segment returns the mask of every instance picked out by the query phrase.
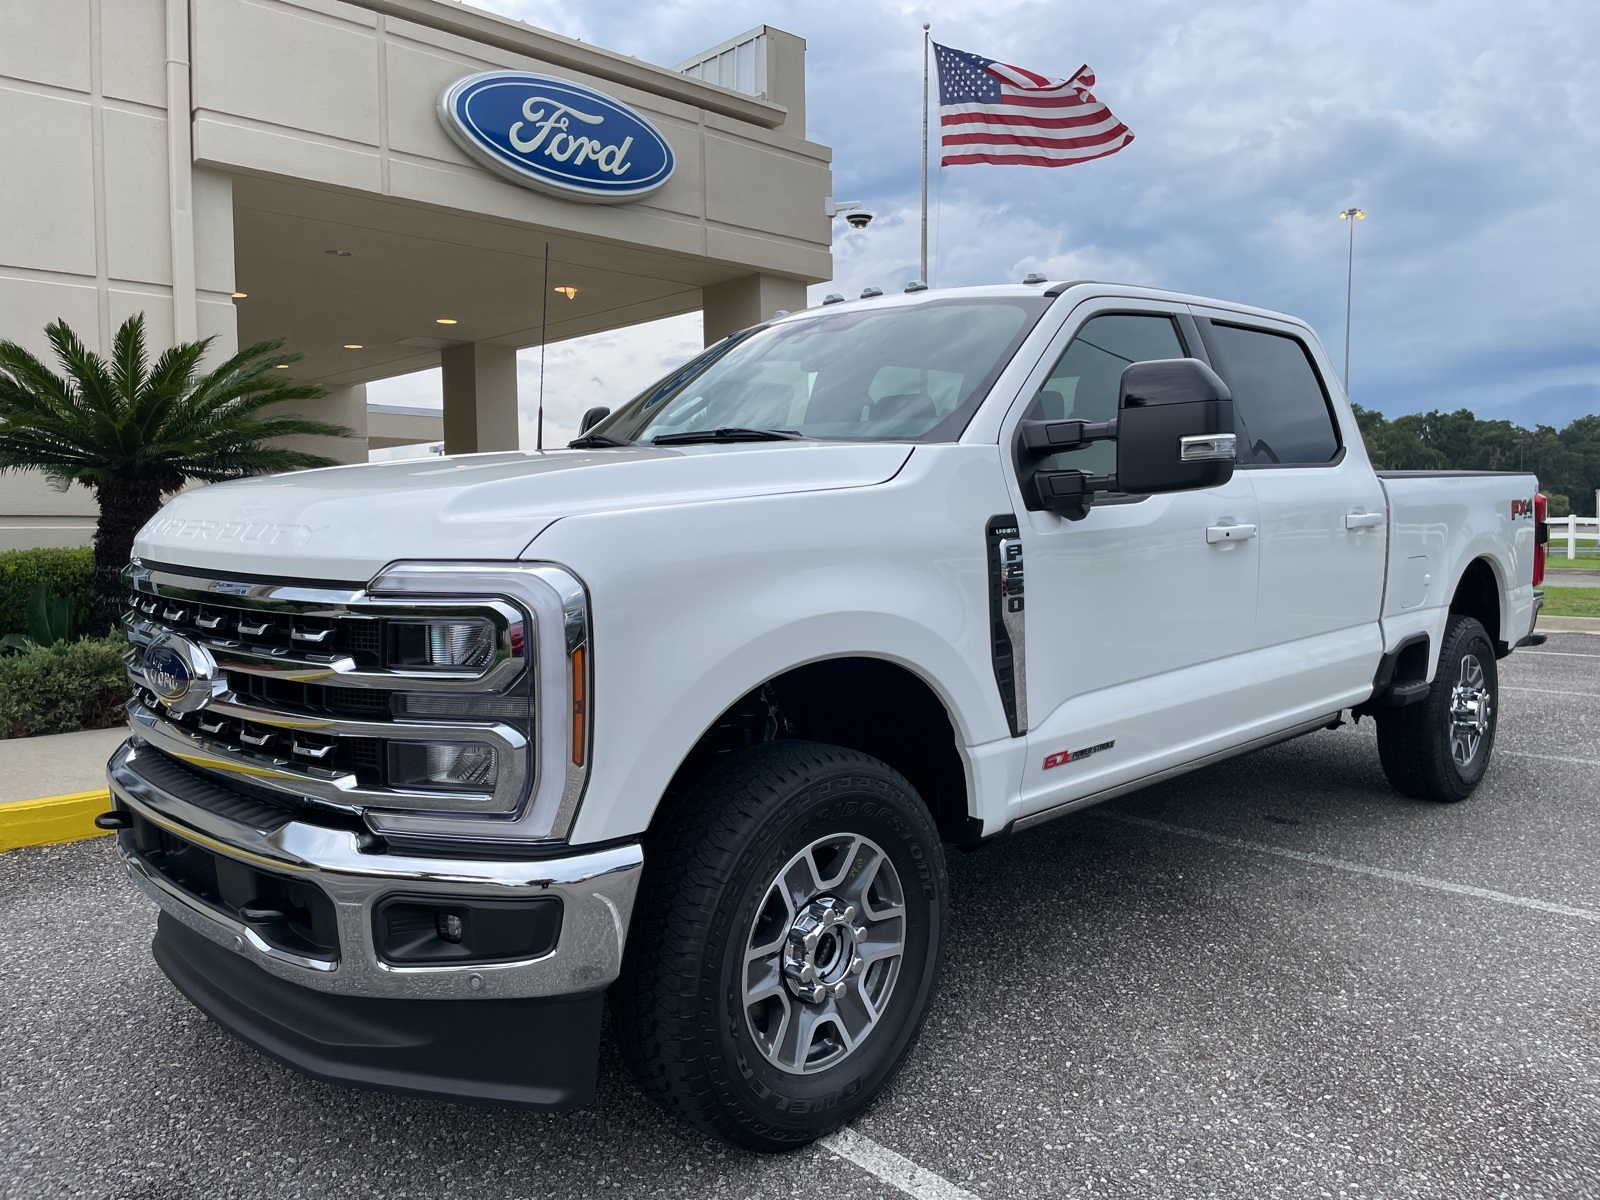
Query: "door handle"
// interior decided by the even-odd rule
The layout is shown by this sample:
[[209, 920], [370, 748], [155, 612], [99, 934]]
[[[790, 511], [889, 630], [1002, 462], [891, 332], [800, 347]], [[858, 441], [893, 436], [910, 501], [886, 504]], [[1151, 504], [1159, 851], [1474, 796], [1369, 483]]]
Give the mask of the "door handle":
[[1385, 520], [1384, 513], [1353, 512], [1346, 515], [1345, 522], [1346, 530], [1357, 530], [1382, 526]]
[[1207, 527], [1206, 540], [1208, 544], [1223, 544], [1255, 538], [1257, 534], [1257, 526], [1253, 524], [1220, 524]]

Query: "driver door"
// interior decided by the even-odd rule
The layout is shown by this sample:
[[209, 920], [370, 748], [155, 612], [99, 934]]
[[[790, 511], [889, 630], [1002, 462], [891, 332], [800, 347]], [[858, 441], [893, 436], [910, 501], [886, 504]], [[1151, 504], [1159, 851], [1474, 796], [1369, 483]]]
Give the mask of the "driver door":
[[[1115, 415], [1122, 368], [1134, 361], [1204, 356], [1191, 319], [1171, 306], [1107, 298], [1075, 311], [1002, 428], [1002, 444], [1025, 564], [1025, 683], [1028, 755], [1021, 790], [1021, 816], [1048, 809], [1203, 755], [1250, 721], [1247, 675], [1240, 660], [1253, 647], [1258, 580], [1257, 505], [1248, 472], [1214, 488], [1144, 497], [1101, 494], [1081, 521], [1027, 508], [1017, 481], [1015, 449], [1021, 419], [1110, 420]], [[1107, 475], [1115, 471], [1115, 442], [1100, 442], [1055, 457], [1046, 466]]]

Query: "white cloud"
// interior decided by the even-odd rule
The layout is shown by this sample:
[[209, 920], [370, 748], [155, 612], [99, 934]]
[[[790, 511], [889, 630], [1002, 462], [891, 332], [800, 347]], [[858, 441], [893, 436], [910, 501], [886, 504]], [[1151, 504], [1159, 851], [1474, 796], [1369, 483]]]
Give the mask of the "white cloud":
[[486, 0], [483, 6], [656, 63], [671, 63], [763, 20], [807, 38], [809, 136], [834, 148], [834, 194], [861, 199], [880, 216], [864, 233], [837, 230], [835, 283], [812, 290], [853, 295], [868, 284], [895, 291], [916, 275], [922, 20], [942, 43], [1059, 75], [1087, 60], [1098, 74], [1097, 92], [1138, 135], [1127, 152], [1068, 170], [964, 166], [934, 176], [934, 282], [950, 284], [1018, 279], [1027, 271], [1154, 283], [1289, 310], [1313, 322], [1329, 345], [1343, 343], [1345, 229], [1335, 214], [1354, 202], [1370, 214], [1358, 232], [1353, 363], [1357, 398], [1392, 412], [1467, 404], [1503, 408], [1557, 384], [1600, 383], [1599, 237], [1593, 217], [1600, 169], [1600, 5], [1567, 0], [1311, 0], [1139, 0], [1087, 7], [1036, 0], [765, 0], [758, 9], [734, 0], [670, 0], [644, 7], [615, 0]]

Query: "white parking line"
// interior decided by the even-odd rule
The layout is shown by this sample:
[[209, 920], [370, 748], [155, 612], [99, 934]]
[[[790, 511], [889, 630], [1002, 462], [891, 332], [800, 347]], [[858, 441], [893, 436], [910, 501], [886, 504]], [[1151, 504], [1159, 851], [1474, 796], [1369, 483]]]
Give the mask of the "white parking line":
[[1500, 749], [1496, 749], [1495, 754], [1538, 760], [1600, 767], [1600, 760], [1522, 752]]
[[1600, 911], [1569, 906], [1404, 872], [1369, 866], [1340, 859], [1297, 851], [1274, 845], [1230, 837], [1202, 830], [1116, 813], [1101, 811], [1098, 815], [1110, 820], [1196, 839], [1223, 846], [1254, 851], [1343, 871], [1380, 878], [1438, 891], [1453, 893], [1548, 913], [1600, 923]]
[[1517, 652], [1522, 655], [1535, 656], [1554, 656], [1577, 657], [1600, 658], [1600, 654], [1580, 652], [1568, 652], [1537, 650], [1525, 650]]
[[1600, 692], [1567, 691], [1541, 688], [1507, 685], [1501, 685], [1501, 691], [1524, 692], [1537, 693], [1541, 694], [1574, 697], [1584, 697], [1600, 699]]
[[821, 1140], [819, 1144], [865, 1171], [918, 1200], [979, 1200], [976, 1196], [871, 1139], [848, 1128], [844, 1128]]

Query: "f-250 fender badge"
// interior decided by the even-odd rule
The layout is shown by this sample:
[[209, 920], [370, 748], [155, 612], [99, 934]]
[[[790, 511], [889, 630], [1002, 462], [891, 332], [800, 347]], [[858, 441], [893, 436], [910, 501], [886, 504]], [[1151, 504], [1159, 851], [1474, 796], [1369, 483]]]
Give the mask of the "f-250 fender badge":
[[1077, 762], [1094, 754], [1108, 750], [1114, 747], [1115, 741], [1111, 740], [1077, 750], [1056, 752], [1046, 756], [1043, 762], [1043, 769], [1047, 770], [1057, 767]]

